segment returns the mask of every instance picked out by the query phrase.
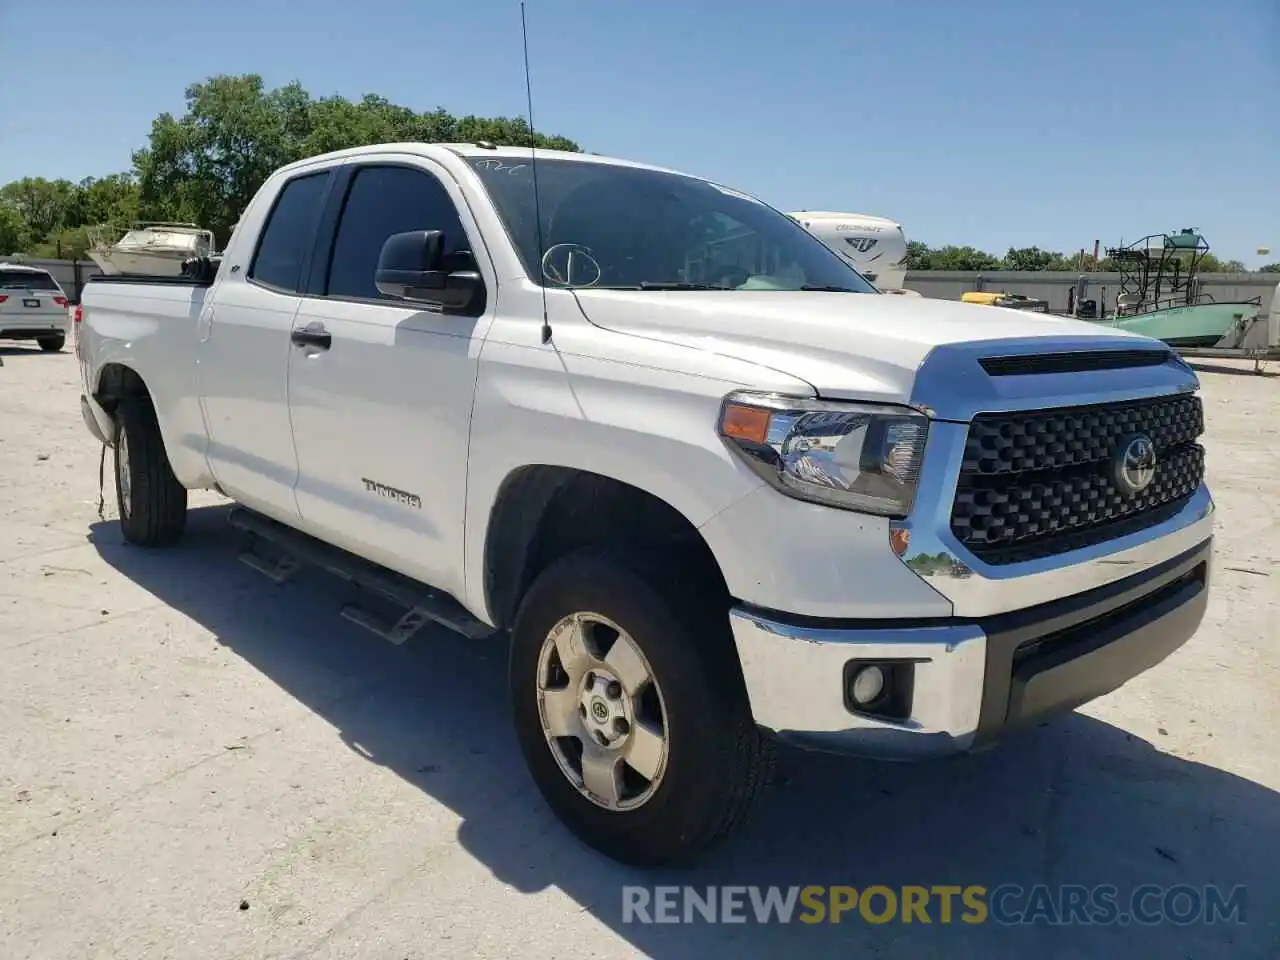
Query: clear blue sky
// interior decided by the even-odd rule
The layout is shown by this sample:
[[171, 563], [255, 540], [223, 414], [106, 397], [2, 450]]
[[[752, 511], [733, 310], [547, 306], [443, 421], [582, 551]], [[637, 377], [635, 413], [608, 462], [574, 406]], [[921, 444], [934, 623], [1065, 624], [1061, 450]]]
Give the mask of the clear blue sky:
[[[1280, 260], [1280, 0], [790, 0], [780, 3], [751, 0], [528, 0], [536, 126], [570, 136], [590, 150], [668, 165], [741, 187], [784, 209], [848, 209], [903, 221], [909, 238], [933, 243], [971, 243], [1000, 254], [1011, 244], [1070, 250], [1185, 226], [1202, 228], [1217, 255], [1256, 264], [1255, 247], [1267, 245]], [[375, 93], [421, 110], [442, 106], [454, 113], [518, 115], [525, 109], [517, 0], [195, 0], [0, 0], [0, 183], [25, 175], [77, 178], [125, 169], [159, 111], [182, 113], [184, 86], [216, 73], [260, 72], [272, 86], [297, 79], [314, 95]]]

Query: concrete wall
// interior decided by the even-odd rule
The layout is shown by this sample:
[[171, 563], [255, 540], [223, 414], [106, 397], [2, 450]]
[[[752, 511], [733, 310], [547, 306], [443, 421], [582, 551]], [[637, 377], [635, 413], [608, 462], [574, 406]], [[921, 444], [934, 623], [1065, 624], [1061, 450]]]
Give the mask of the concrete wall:
[[[905, 287], [929, 297], [958, 300], [964, 292], [973, 290], [1004, 291], [1045, 300], [1052, 311], [1066, 311], [1068, 306], [1068, 291], [1074, 287], [1080, 275], [1074, 272], [1025, 272], [1003, 271], [965, 272], [939, 271], [912, 271], [907, 274]], [[1250, 274], [1199, 274], [1202, 290], [1218, 302], [1230, 302], [1261, 297], [1263, 314], [1268, 310], [1280, 279], [1280, 274], [1254, 273]], [[1102, 301], [1104, 297], [1107, 310], [1113, 309], [1120, 286], [1121, 275], [1117, 273], [1086, 274], [1090, 282], [1087, 298]]]

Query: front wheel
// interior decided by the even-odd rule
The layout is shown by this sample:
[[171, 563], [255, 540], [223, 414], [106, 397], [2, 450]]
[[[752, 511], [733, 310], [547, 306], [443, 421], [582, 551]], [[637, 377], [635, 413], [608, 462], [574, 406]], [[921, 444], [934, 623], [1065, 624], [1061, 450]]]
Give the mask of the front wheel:
[[118, 426], [115, 447], [115, 473], [120, 526], [126, 541], [143, 546], [162, 546], [177, 540], [184, 530], [187, 510], [187, 491], [175, 478], [168, 460], [157, 418], [151, 402], [146, 397], [127, 397], [120, 404], [117, 414]]
[[681, 590], [624, 558], [590, 551], [562, 559], [538, 577], [523, 600], [512, 635], [510, 689], [522, 752], [541, 794], [558, 817], [587, 844], [614, 859], [643, 867], [689, 859], [718, 842], [748, 817], [767, 778], [773, 749], [752, 722], [726, 618], [699, 605]]

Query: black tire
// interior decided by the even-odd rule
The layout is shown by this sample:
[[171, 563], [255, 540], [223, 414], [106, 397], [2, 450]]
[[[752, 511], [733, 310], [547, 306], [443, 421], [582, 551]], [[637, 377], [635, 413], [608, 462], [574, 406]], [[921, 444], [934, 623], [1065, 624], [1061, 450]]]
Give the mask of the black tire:
[[65, 347], [66, 336], [61, 334], [53, 337], [40, 337], [37, 341], [42, 351], [47, 352], [59, 352]]
[[[559, 560], [537, 578], [521, 602], [511, 641], [509, 683], [518, 738], [527, 764], [541, 794], [556, 815], [586, 844], [614, 860], [639, 867], [689, 861], [716, 844], [749, 818], [771, 773], [775, 746], [753, 723], [725, 611], [670, 582], [670, 578], [625, 557], [588, 549]], [[539, 655], [545, 638], [561, 619], [576, 612], [592, 612], [607, 617], [630, 634], [651, 667], [665, 703], [668, 761], [656, 791], [640, 807], [624, 812], [605, 809], [583, 796], [562, 770], [542, 729], [537, 692]]]
[[[167, 545], [179, 539], [185, 527], [187, 510], [187, 491], [175, 478], [168, 460], [156, 415], [150, 400], [144, 397], [127, 397], [120, 403], [116, 415], [119, 433], [123, 437], [126, 463], [122, 463], [121, 443], [117, 442], [115, 450], [115, 474], [120, 525], [125, 539], [136, 545], [152, 547]], [[124, 471], [128, 474], [128, 492], [121, 481]]]

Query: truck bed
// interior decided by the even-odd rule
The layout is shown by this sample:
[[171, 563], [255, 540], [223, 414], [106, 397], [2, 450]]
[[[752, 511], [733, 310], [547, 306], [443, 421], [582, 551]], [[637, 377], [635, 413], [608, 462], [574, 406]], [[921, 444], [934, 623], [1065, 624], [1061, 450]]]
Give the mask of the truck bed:
[[190, 286], [210, 286], [214, 282], [223, 257], [219, 256], [195, 258], [184, 263], [184, 273], [177, 277], [154, 275], [121, 275], [95, 274], [86, 279], [88, 283], [136, 284]]
[[82, 368], [82, 391], [87, 398], [98, 395], [103, 376], [116, 367], [146, 372], [159, 419], [174, 442], [168, 452], [175, 473], [184, 480], [199, 481], [205, 473], [205, 439], [197, 393], [193, 386], [197, 379], [197, 353], [200, 342], [200, 320], [210, 289], [208, 285], [190, 278], [144, 277], [113, 277], [107, 280], [96, 279], [86, 286], [80, 303], [83, 312], [77, 349]]
[[90, 284], [129, 284], [197, 287], [209, 287], [213, 281], [212, 277], [207, 279], [186, 276], [172, 277], [164, 276], [120, 275], [95, 274], [85, 279], [86, 286]]

